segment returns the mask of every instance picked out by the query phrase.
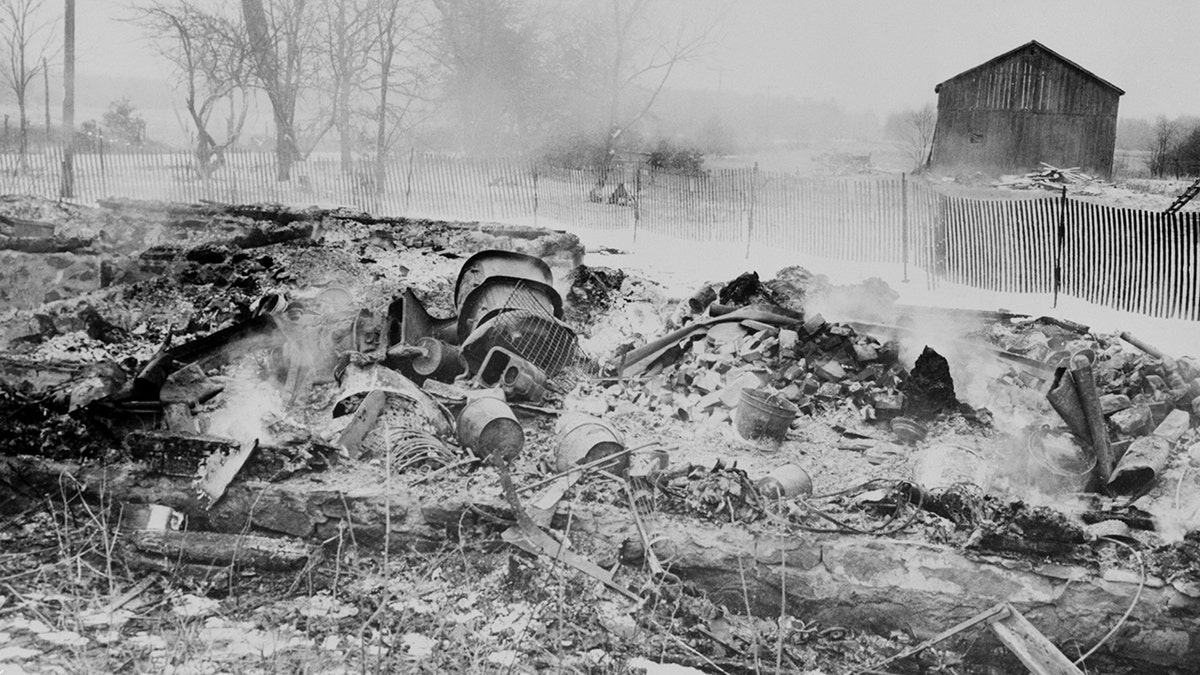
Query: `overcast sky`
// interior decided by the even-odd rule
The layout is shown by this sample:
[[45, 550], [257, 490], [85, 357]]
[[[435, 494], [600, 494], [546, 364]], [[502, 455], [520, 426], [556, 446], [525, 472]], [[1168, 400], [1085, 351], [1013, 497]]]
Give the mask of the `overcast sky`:
[[707, 88], [721, 86], [746, 91], [766, 90], [819, 100], [834, 98], [851, 110], [873, 109], [878, 113], [935, 101], [934, 85], [1023, 43], [1035, 39], [1126, 91], [1119, 108], [1123, 116], [1200, 114], [1200, 72], [1193, 67], [1200, 62], [1200, 0], [1156, 0], [1152, 2], [1101, 0], [852, 0], [737, 0], [726, 14], [722, 38], [711, 59], [684, 72], [679, 82]]
[[[730, 0], [716, 45], [707, 59], [679, 69], [674, 86], [791, 95], [801, 99], [836, 100], [852, 111], [874, 110], [878, 115], [936, 100], [933, 85], [1034, 38], [1126, 91], [1120, 105], [1121, 116], [1150, 117], [1157, 115], [1200, 114], [1200, 76], [1194, 66], [1200, 62], [1200, 1], [1196, 0], [1087, 0]], [[103, 0], [83, 0], [77, 5], [80, 72], [165, 78], [165, 66], [155, 60], [136, 28], [116, 20], [128, 12], [126, 3]], [[687, 13], [693, 0], [666, 0]]]

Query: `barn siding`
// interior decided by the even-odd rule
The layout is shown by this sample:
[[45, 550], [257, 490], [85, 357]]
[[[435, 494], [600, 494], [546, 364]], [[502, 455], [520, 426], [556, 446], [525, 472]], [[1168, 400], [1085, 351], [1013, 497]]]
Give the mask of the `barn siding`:
[[939, 88], [938, 117], [931, 163], [939, 167], [1010, 171], [1026, 171], [1043, 162], [1062, 167], [1077, 166], [1088, 172], [1111, 176], [1119, 92], [1097, 78], [1034, 44], [944, 82]]

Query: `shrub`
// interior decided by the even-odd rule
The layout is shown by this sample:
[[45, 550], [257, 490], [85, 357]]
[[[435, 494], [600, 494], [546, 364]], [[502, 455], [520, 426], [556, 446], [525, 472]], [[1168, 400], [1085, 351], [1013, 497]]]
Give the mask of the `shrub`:
[[703, 166], [703, 152], [696, 148], [676, 145], [664, 139], [659, 141], [655, 149], [650, 152], [647, 162], [652, 169], [698, 174], [702, 172]]

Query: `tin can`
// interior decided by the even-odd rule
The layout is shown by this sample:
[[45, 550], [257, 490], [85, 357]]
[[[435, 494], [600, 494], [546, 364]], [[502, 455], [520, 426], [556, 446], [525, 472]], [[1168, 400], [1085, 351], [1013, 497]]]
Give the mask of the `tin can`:
[[757, 482], [758, 487], [763, 496], [769, 499], [786, 499], [811, 496], [813, 488], [810, 476], [799, 466], [795, 464], [786, 464], [775, 469]]

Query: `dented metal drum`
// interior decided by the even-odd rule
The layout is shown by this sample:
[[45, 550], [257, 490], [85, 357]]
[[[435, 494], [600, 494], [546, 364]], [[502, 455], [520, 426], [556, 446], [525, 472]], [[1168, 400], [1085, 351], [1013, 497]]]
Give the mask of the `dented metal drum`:
[[482, 458], [497, 457], [506, 461], [510, 461], [519, 455], [524, 443], [524, 433], [522, 427], [506, 402], [497, 397], [481, 396], [468, 402], [458, 417], [457, 432], [460, 443]]
[[[571, 412], [561, 416], [557, 425], [555, 467], [557, 471], [562, 472], [580, 464], [586, 464], [622, 452], [625, 448], [624, 440], [620, 432], [603, 419], [581, 413]], [[610, 462], [602, 464], [600, 468], [619, 475], [625, 475], [629, 470], [629, 454], [624, 454]]]

